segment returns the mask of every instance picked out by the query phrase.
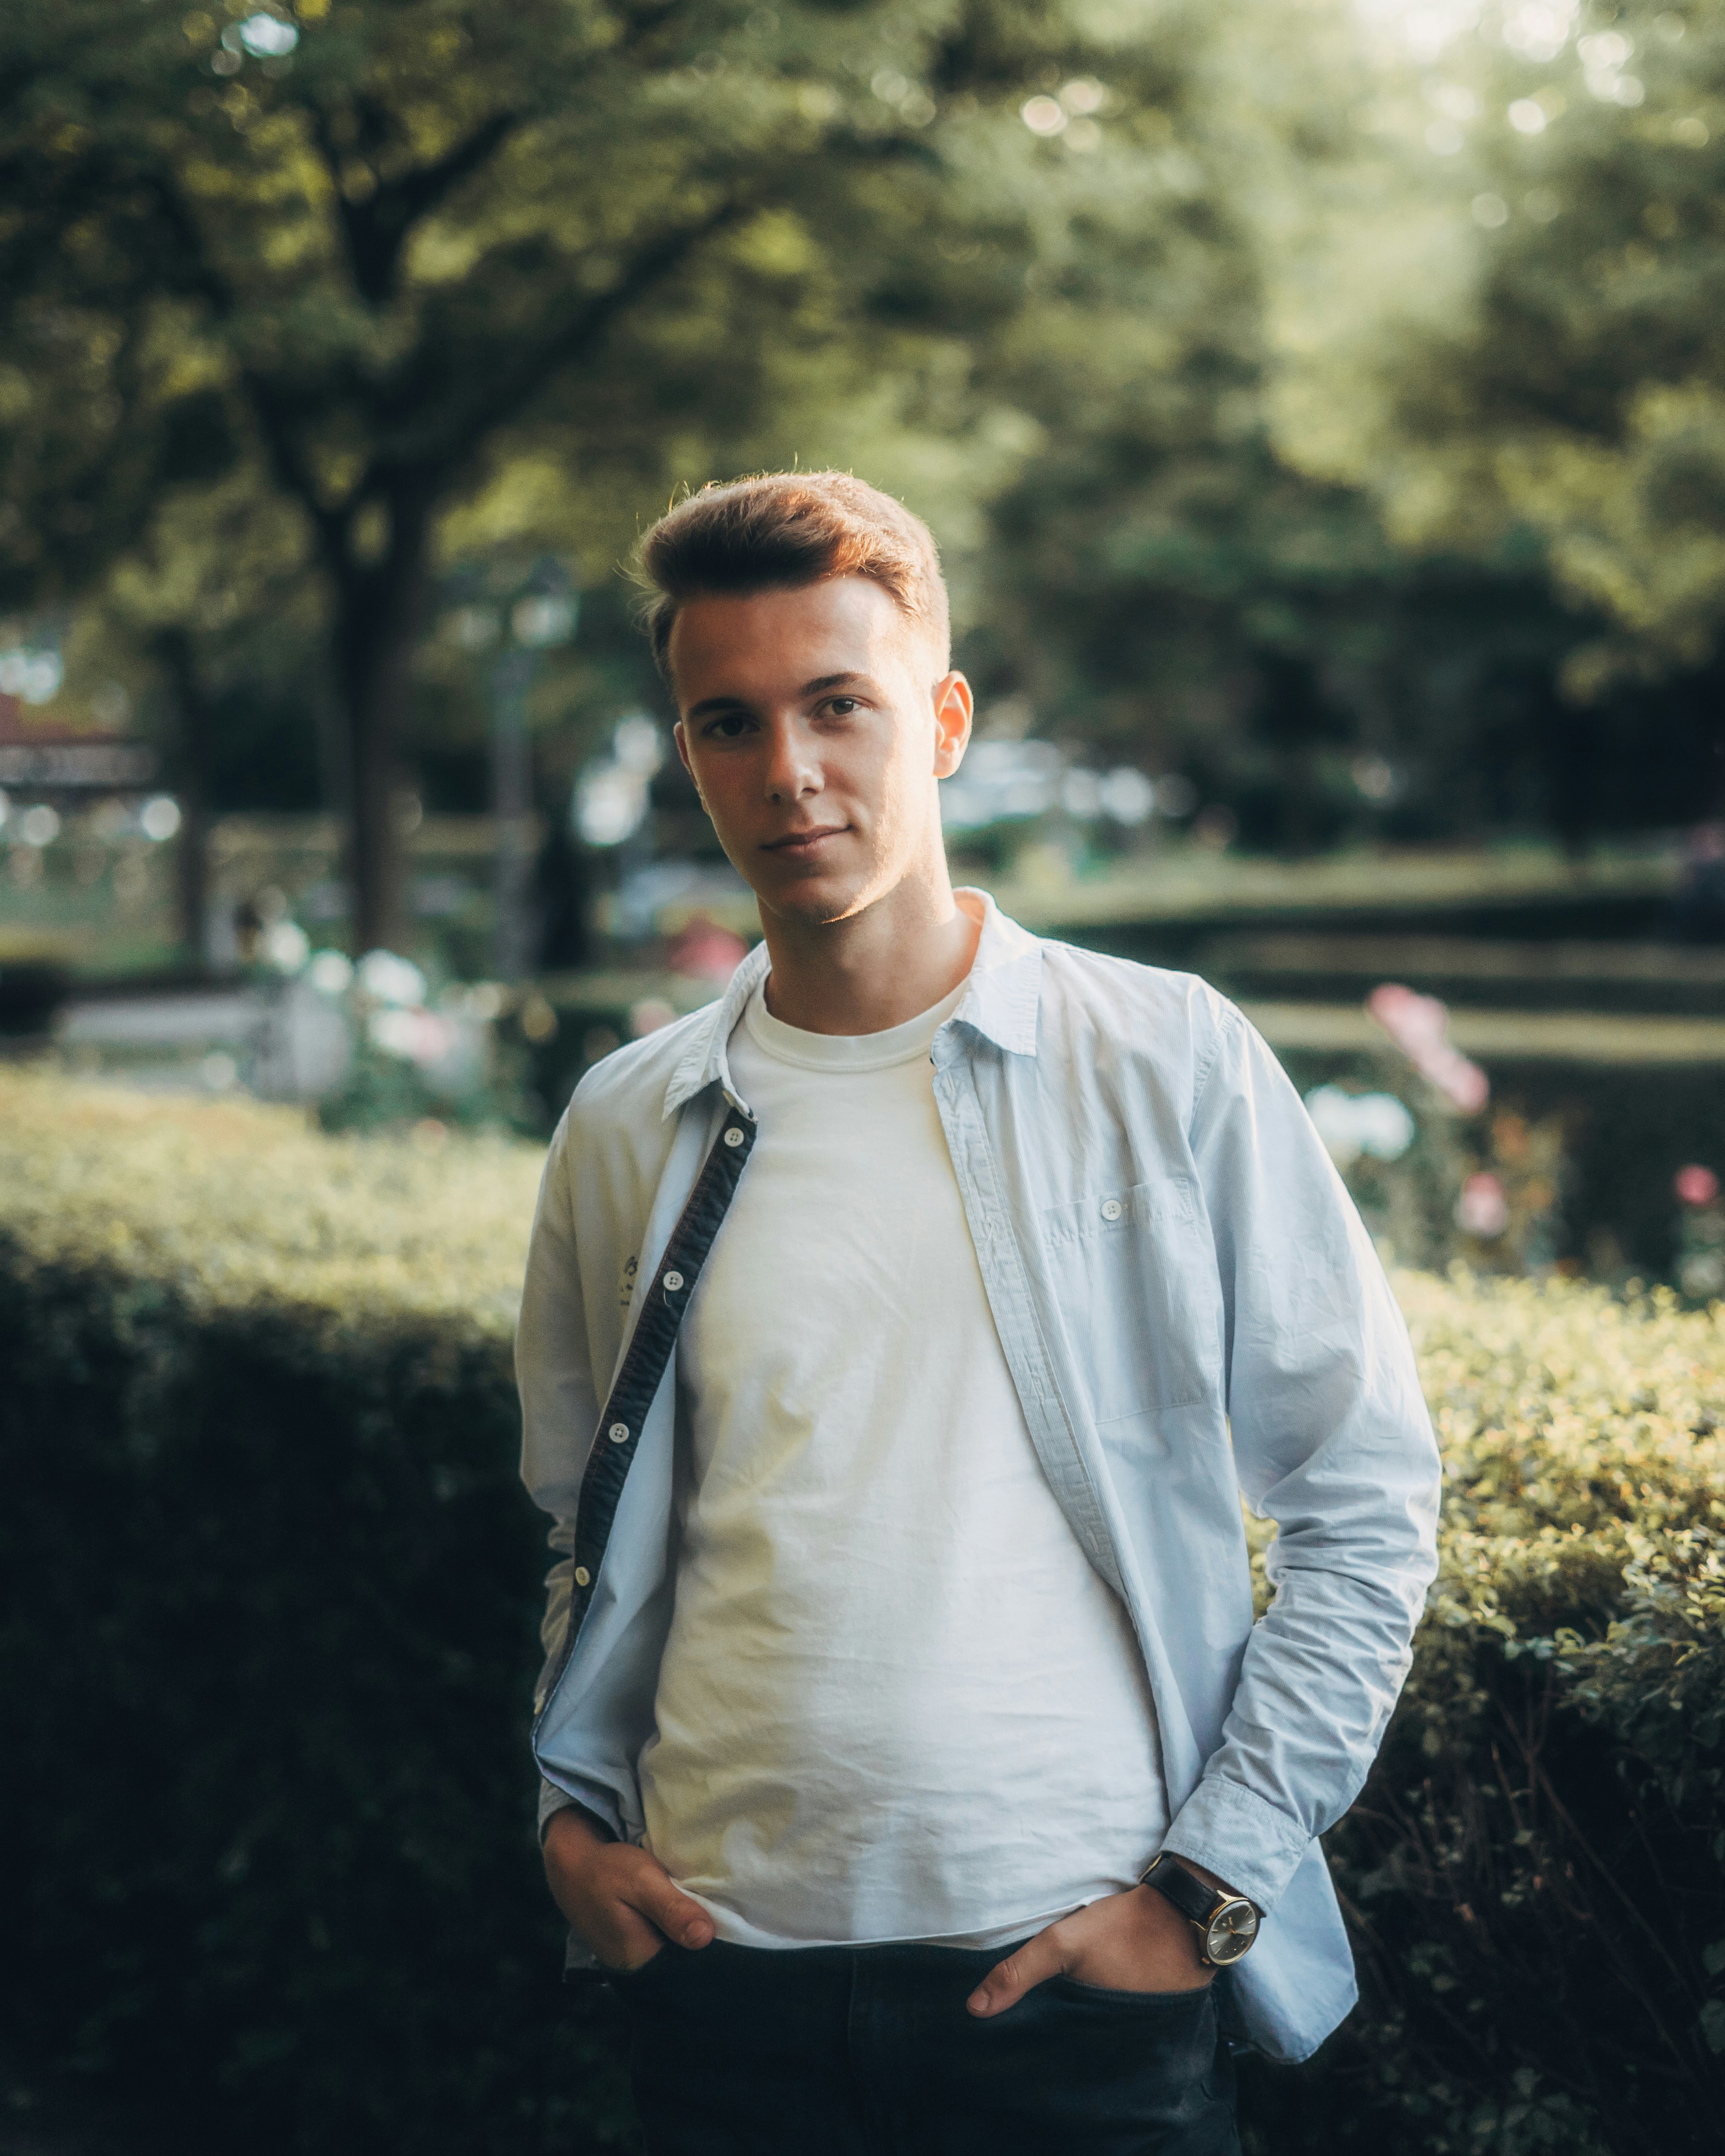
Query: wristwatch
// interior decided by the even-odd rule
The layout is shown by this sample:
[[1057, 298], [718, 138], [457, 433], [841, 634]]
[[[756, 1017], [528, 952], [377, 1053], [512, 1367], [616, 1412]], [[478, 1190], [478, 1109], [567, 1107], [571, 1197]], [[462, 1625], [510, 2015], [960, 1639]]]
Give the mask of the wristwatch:
[[1243, 1897], [1209, 1887], [1171, 1857], [1159, 1853], [1142, 1875], [1140, 1882], [1161, 1892], [1198, 1931], [1199, 1958], [1207, 1965], [1221, 1969], [1241, 1960], [1257, 1938], [1260, 1920], [1255, 1907]]

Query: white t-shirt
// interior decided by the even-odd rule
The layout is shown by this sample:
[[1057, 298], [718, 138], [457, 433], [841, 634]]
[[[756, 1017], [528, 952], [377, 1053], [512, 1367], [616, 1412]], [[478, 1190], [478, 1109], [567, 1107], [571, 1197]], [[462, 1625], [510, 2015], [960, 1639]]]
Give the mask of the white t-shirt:
[[682, 1463], [675, 1610], [657, 1686], [656, 1728], [639, 1760], [649, 1849], [713, 1915], [720, 1938], [759, 1947], [918, 1940], [992, 1948], [1137, 1879], [1168, 1824], [1153, 1702], [1127, 1612], [1083, 1554], [1044, 1476], [998, 1339], [933, 1097], [930, 1045], [963, 988], [938, 1006], [892, 1030], [852, 1039], [809, 1034], [773, 1019], [757, 988], [729, 1044], [735, 1086], [760, 1122], [753, 1152], [686, 1315], [680, 1351], [693, 1456]]

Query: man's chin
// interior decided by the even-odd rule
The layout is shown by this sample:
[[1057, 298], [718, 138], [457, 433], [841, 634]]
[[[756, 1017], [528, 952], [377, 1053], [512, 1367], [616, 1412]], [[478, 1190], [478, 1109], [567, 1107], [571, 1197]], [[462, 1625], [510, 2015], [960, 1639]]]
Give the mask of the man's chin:
[[864, 886], [855, 880], [810, 876], [768, 888], [753, 886], [761, 912], [801, 927], [817, 927], [835, 924], [863, 910], [866, 901]]

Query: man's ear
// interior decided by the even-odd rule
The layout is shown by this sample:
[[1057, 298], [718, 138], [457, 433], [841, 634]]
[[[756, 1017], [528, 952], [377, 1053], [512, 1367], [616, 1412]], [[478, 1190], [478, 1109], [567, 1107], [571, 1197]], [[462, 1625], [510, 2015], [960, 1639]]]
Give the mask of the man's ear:
[[967, 678], [961, 673], [949, 672], [936, 683], [932, 692], [936, 726], [934, 775], [938, 778], [948, 778], [958, 768], [969, 740], [973, 714], [973, 696]]

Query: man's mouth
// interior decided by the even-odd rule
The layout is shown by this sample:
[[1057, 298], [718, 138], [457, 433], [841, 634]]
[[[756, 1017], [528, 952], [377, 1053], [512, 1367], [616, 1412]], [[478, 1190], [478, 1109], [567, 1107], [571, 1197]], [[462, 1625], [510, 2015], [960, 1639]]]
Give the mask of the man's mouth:
[[789, 833], [776, 840], [766, 842], [763, 849], [794, 859], [810, 855], [826, 840], [841, 834], [850, 827], [842, 824], [820, 827]]

